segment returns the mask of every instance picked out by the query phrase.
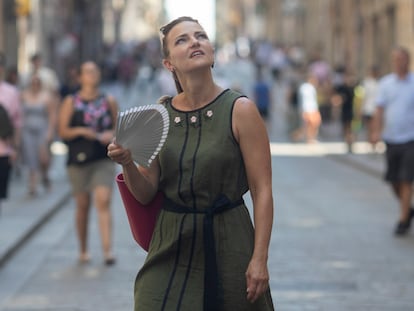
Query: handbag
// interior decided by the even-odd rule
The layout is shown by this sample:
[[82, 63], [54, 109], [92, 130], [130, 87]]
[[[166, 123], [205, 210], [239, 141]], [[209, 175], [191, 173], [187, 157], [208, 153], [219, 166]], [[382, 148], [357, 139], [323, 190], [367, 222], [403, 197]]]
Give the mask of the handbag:
[[66, 141], [68, 148], [68, 158], [67, 160], [69, 164], [75, 164], [79, 165], [106, 158], [106, 146], [102, 145], [99, 141], [95, 140], [90, 140], [83, 138], [77, 138], [70, 141]]
[[131, 231], [134, 239], [145, 251], [148, 251], [150, 242], [153, 234], [156, 222], [164, 200], [164, 196], [162, 192], [158, 191], [155, 197], [150, 203], [145, 205], [140, 203], [129, 190], [125, 182], [123, 174], [121, 173], [116, 176], [116, 181], [126, 212]]

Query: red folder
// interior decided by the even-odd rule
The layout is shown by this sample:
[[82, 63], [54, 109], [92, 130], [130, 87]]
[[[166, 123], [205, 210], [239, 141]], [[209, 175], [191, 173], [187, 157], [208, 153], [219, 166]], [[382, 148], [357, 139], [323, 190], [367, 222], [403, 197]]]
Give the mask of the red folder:
[[158, 215], [162, 205], [164, 196], [162, 192], [158, 192], [153, 200], [148, 205], [144, 205], [137, 201], [128, 188], [124, 180], [123, 174], [121, 173], [116, 176], [116, 180], [121, 196], [126, 212], [132, 234], [136, 242], [146, 251], [148, 251], [150, 242], [152, 237]]

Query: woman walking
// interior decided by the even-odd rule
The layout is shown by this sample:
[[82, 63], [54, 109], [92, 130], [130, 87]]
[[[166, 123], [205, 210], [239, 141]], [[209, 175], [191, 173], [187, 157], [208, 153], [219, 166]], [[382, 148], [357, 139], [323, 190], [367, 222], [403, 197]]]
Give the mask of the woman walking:
[[76, 203], [76, 224], [80, 250], [79, 259], [81, 263], [88, 262], [90, 258], [88, 253], [87, 238], [89, 211], [92, 200], [97, 210], [98, 219], [105, 264], [110, 265], [115, 262], [112, 252], [112, 219], [110, 207], [115, 170], [114, 163], [106, 156], [106, 147], [112, 139], [118, 108], [114, 98], [102, 94], [99, 89], [100, 75], [99, 67], [93, 62], [86, 62], [81, 65], [79, 78], [80, 84], [80, 90], [76, 93], [65, 98], [60, 111], [59, 120], [59, 133], [61, 138], [67, 142], [69, 151], [68, 164], [68, 173]]
[[56, 129], [56, 105], [50, 93], [42, 87], [41, 78], [37, 75], [33, 75], [30, 80], [30, 83], [27, 89], [23, 91], [22, 95], [23, 113], [24, 122], [22, 132], [22, 146], [23, 164], [28, 167], [29, 171], [28, 197], [33, 197], [37, 195], [39, 181], [41, 181], [45, 189], [49, 191], [51, 184], [49, 178], [49, 169], [51, 161], [51, 157], [50, 146], [55, 135]]

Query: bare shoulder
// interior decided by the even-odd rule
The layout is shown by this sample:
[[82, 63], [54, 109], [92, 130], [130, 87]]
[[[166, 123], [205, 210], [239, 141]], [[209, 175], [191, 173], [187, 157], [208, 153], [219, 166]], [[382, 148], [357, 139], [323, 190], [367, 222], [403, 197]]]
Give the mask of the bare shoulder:
[[238, 140], [241, 133], [248, 131], [254, 131], [262, 127], [263, 123], [263, 120], [258, 110], [256, 103], [250, 99], [246, 97], [239, 97], [235, 102], [233, 112], [233, 120], [232, 125], [235, 136]]
[[73, 110], [73, 99], [72, 95], [67, 95], [63, 100], [61, 106], [60, 105], [60, 110], [65, 112], [66, 113], [72, 110]]
[[117, 102], [115, 97], [111, 95], [106, 95], [106, 98], [109, 104], [115, 106], [117, 106]]
[[238, 122], [240, 120], [244, 122], [250, 120], [255, 121], [259, 118], [261, 119], [256, 103], [250, 99], [246, 97], [240, 97], [235, 101], [233, 113], [234, 121]]

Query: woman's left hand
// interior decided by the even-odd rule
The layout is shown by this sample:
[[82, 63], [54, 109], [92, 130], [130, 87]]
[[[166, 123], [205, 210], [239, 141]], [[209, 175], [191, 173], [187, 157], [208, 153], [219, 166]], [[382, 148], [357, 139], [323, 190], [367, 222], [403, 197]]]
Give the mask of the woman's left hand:
[[269, 275], [266, 261], [263, 261], [253, 258], [250, 262], [246, 272], [247, 292], [247, 299], [252, 303], [258, 299], [269, 287]]

